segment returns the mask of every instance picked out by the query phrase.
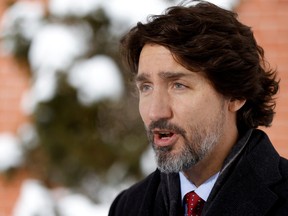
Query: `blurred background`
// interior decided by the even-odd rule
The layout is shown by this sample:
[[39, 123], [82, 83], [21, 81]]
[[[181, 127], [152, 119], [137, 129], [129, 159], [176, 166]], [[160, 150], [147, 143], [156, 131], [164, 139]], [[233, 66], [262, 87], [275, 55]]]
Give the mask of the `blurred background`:
[[[1, 0], [0, 7], [0, 216], [103, 216], [108, 214], [109, 205], [119, 192], [150, 173], [155, 169], [153, 153], [147, 144], [145, 131], [138, 113], [137, 97], [132, 93], [134, 89], [129, 74], [122, 66], [118, 51], [119, 38], [131, 27], [139, 21], [145, 22], [147, 15], [160, 13], [167, 7], [180, 2], [175, 0], [37, 0]], [[269, 135], [275, 147], [283, 157], [288, 157], [288, 4], [288, 0], [213, 0], [212, 2], [224, 8], [238, 12], [240, 20], [252, 27], [259, 44], [265, 49], [267, 59], [273, 67], [278, 69], [281, 82], [280, 92], [277, 96], [276, 116], [272, 126], [265, 130]]]

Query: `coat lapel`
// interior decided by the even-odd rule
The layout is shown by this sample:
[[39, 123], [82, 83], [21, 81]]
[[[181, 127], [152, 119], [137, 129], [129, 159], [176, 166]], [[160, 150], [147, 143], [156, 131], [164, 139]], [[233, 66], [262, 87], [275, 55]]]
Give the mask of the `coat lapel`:
[[[156, 216], [163, 215], [176, 216], [180, 215], [182, 216], [185, 214], [182, 210], [181, 198], [180, 185], [179, 175], [178, 173], [174, 173], [168, 174], [161, 173], [161, 185], [158, 191], [157, 195], [156, 200], [161, 200], [162, 204], [158, 205], [158, 210], [154, 211], [154, 215]], [[159, 208], [160, 206], [161, 210]]]
[[255, 175], [250, 167], [244, 167], [245, 165], [244, 163], [242, 167], [237, 167], [237, 173], [233, 174], [231, 177], [220, 190], [210, 205], [210, 207], [205, 215], [231, 215], [236, 216], [240, 215], [244, 216], [249, 215], [265, 215], [277, 200], [277, 196], [264, 184], [261, 181], [258, 176]]

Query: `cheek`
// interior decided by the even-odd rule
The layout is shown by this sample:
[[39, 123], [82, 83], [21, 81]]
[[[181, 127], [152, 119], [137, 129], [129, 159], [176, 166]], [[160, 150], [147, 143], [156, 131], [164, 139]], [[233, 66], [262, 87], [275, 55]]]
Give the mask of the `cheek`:
[[188, 98], [186, 100], [178, 101], [177, 105], [174, 106], [174, 113], [175, 117], [185, 124], [198, 124], [204, 121], [211, 116], [211, 114], [215, 108], [215, 104], [211, 104], [204, 96], [200, 98], [194, 98], [194, 100], [192, 100]]
[[147, 104], [146, 107], [143, 102], [142, 103], [140, 99], [139, 102], [139, 106], [138, 104], [139, 108], [139, 112], [143, 122], [146, 124], [144, 125], [148, 125], [148, 108]]
[[178, 97], [177, 99], [173, 100], [173, 110], [174, 116], [179, 118], [180, 116], [183, 118], [190, 118], [191, 116], [195, 116], [199, 111], [199, 107], [200, 103], [192, 97], [184, 97], [182, 98]]

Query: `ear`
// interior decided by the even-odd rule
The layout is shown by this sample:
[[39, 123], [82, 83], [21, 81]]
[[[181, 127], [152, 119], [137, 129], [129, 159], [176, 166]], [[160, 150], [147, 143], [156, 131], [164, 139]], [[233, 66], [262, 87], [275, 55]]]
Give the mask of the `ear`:
[[243, 107], [246, 101], [245, 99], [235, 99], [231, 98], [229, 101], [228, 107], [229, 111], [234, 112], [236, 112]]

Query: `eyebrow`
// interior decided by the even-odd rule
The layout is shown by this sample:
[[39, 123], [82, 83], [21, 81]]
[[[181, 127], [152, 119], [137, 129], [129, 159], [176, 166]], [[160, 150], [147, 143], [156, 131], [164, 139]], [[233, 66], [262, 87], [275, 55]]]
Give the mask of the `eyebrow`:
[[167, 79], [169, 80], [173, 79], [171, 80], [176, 79], [182, 77], [190, 76], [193, 74], [191, 73], [187, 74], [189, 73], [177, 72], [161, 72], [160, 74], [159, 72], [159, 76], [163, 79]]
[[[157, 75], [164, 80], [170, 80], [177, 79], [182, 77], [193, 76], [193, 73], [191, 72], [192, 73], [175, 72], [161, 72]], [[149, 80], [150, 76], [150, 75], [146, 73], [142, 73], [142, 74], [136, 76], [135, 79], [136, 82], [143, 82]]]
[[149, 74], [143, 73], [139, 75], [138, 73], [136, 77], [135, 76], [135, 80], [136, 84], [138, 82], [143, 82], [148, 80], [150, 76]]

